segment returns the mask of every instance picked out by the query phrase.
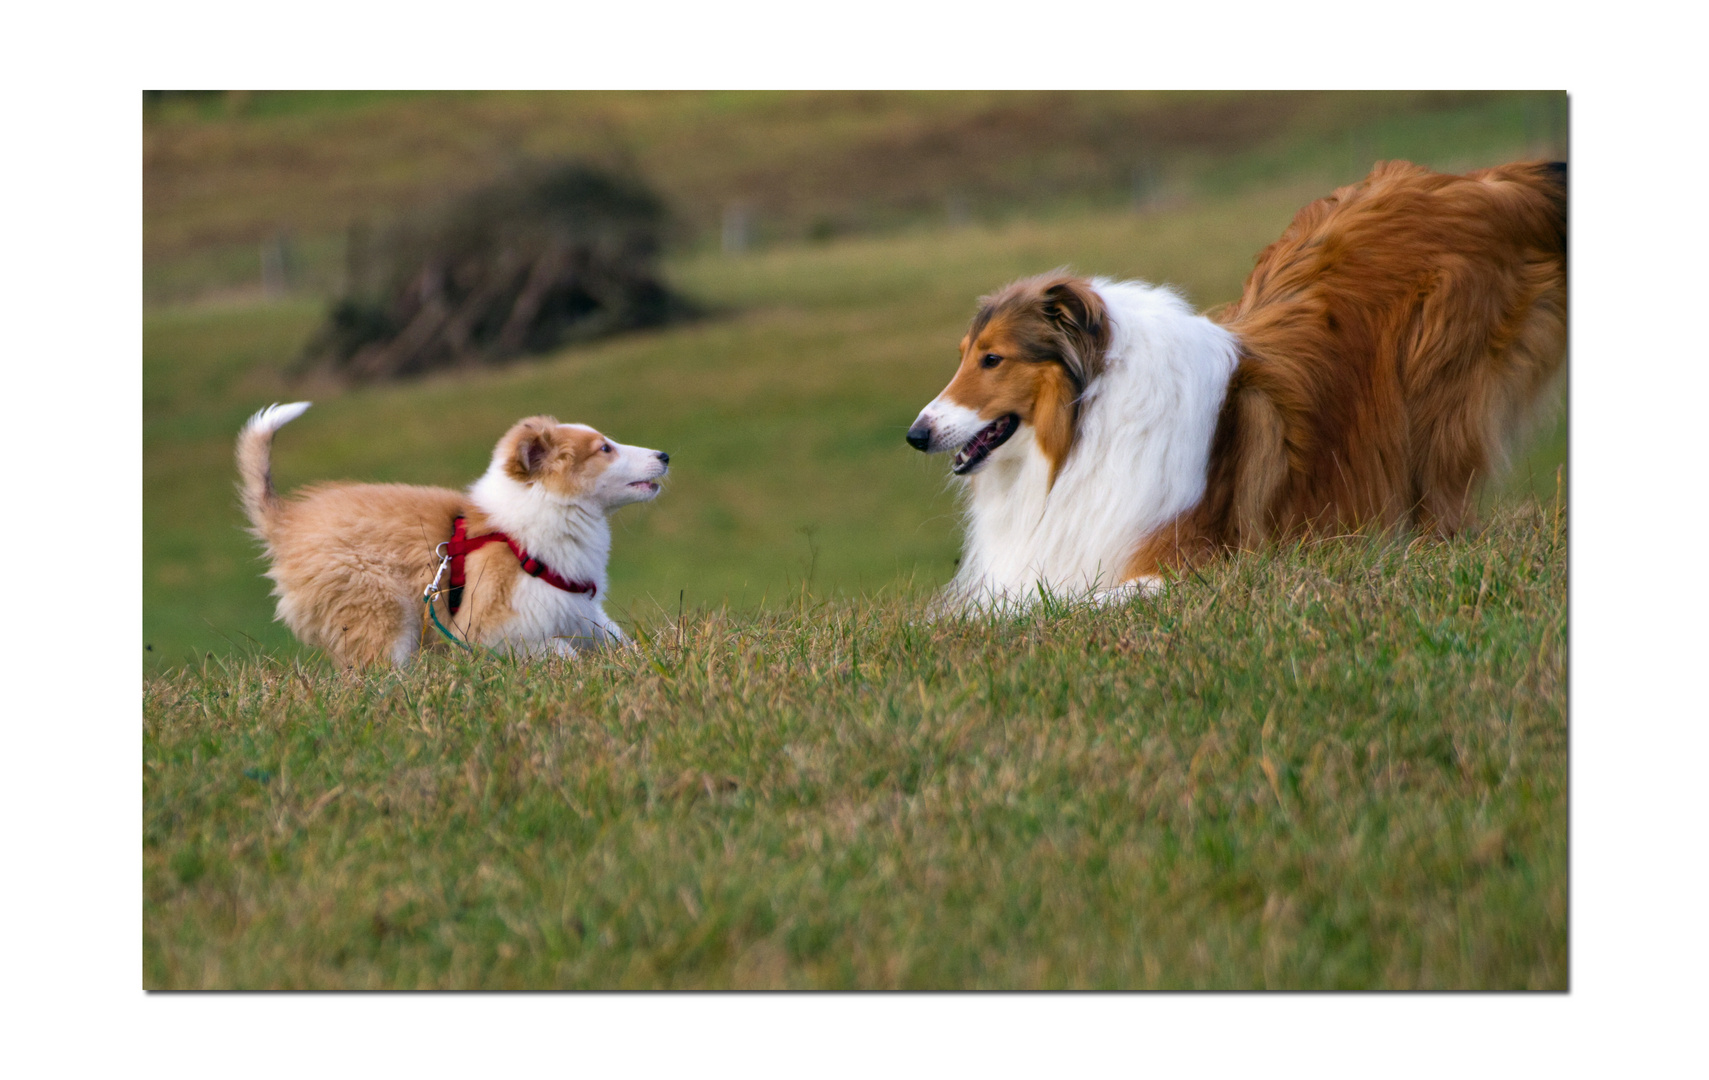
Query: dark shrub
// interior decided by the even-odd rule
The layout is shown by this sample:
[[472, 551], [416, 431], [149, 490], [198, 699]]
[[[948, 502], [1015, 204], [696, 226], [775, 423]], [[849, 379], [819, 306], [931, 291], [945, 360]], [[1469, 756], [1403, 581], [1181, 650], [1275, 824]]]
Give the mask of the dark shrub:
[[689, 304], [666, 289], [658, 277], [657, 258], [666, 219], [665, 205], [638, 180], [581, 163], [529, 167], [440, 209], [377, 234], [354, 228], [350, 234], [347, 295], [336, 302], [305, 356], [305, 363], [367, 381], [450, 367], [498, 363], [568, 343], [632, 329], [657, 326], [692, 313]]

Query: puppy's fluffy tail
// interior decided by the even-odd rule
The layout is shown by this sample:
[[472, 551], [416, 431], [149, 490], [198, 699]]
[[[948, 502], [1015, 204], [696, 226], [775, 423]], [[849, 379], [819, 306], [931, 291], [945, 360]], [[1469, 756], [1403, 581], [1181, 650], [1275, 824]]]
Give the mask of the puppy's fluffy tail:
[[275, 404], [262, 409], [252, 416], [241, 431], [236, 444], [236, 457], [239, 476], [238, 486], [244, 510], [257, 537], [265, 541], [268, 537], [271, 520], [280, 502], [272, 484], [271, 461], [271, 446], [274, 433], [288, 422], [297, 418], [310, 407], [309, 401], [283, 405]]

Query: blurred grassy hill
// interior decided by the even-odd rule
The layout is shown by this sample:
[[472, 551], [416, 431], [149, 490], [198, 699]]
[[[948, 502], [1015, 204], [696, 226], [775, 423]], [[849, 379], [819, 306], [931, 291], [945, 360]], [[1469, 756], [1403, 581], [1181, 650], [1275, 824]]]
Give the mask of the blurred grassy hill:
[[[495, 439], [516, 417], [546, 411], [673, 454], [673, 479], [658, 502], [617, 514], [610, 608], [622, 619], [651, 622], [685, 604], [748, 606], [805, 588], [820, 594], [935, 587], [950, 576], [960, 535], [942, 464], [908, 450], [901, 438], [919, 407], [942, 387], [976, 297], [1015, 276], [1069, 263], [1082, 271], [1175, 283], [1201, 308], [1234, 297], [1258, 250], [1277, 235], [1302, 203], [1394, 156], [1453, 171], [1529, 156], [1565, 156], [1564, 94], [1316, 94], [1248, 95], [845, 94], [287, 95], [165, 97], [145, 104], [144, 635], [146, 668], [253, 647], [290, 652], [232, 493], [231, 440], [247, 414], [269, 401], [311, 398], [317, 406], [278, 437], [274, 468], [281, 488], [338, 477], [464, 486], [482, 470]], [[722, 314], [695, 324], [577, 347], [529, 364], [355, 390], [292, 384], [285, 374], [337, 288], [345, 228], [440, 200], [519, 159], [573, 153], [629, 162], [673, 202], [680, 222], [666, 273], [674, 285]], [[1554, 467], [1566, 457], [1562, 417], [1514, 472], [1514, 482], [1553, 492]], [[257, 245], [289, 234], [294, 267], [283, 291], [261, 291]], [[725, 212], [746, 205], [753, 245], [740, 256], [718, 250]]]
[[1364, 174], [1374, 159], [1405, 156], [1447, 168], [1469, 167], [1492, 152], [1534, 156], [1564, 153], [1567, 105], [1562, 93], [809, 92], [590, 93], [277, 93], [149, 96], [144, 105], [145, 293], [153, 300], [175, 300], [258, 281], [258, 244], [289, 236], [295, 283], [308, 290], [334, 288], [342, 268], [343, 235], [351, 224], [376, 224], [493, 179], [521, 161], [581, 156], [638, 170], [676, 210], [678, 244], [688, 249], [718, 244], [727, 215], [737, 213], [755, 247], [924, 226], [1174, 203], [1312, 175], [1337, 184]]

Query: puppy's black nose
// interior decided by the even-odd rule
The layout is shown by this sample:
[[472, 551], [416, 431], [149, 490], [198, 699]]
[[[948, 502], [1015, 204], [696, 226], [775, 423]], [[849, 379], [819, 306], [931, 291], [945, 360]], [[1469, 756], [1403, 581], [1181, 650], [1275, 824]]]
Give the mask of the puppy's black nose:
[[909, 430], [906, 436], [906, 441], [917, 450], [926, 451], [931, 440], [931, 429], [925, 422], [917, 422]]
[[656, 454], [661, 463], [669, 465], [670, 456], [667, 452], [659, 451]]

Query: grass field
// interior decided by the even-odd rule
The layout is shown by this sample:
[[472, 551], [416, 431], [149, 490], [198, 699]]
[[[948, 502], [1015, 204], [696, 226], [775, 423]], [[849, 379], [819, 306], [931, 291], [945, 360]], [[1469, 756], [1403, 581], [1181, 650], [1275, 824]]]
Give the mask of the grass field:
[[[1206, 159], [1191, 196], [1142, 208], [1066, 198], [1044, 211], [766, 246], [740, 259], [690, 244], [669, 258], [670, 280], [714, 312], [701, 322], [579, 348], [510, 368], [356, 390], [292, 384], [284, 373], [325, 309], [317, 294], [154, 303], [144, 313], [144, 984], [149, 987], [1566, 988], [1566, 588], [1565, 423], [1558, 412], [1487, 502], [1489, 528], [1446, 545], [1369, 536], [1237, 558], [1175, 584], [1164, 596], [1105, 611], [1049, 605], [1017, 621], [922, 622], [923, 600], [952, 573], [959, 533], [942, 466], [903, 445], [905, 426], [947, 378], [975, 297], [1014, 276], [1055, 266], [1176, 283], [1201, 307], [1234, 297], [1254, 255], [1325, 182], [1323, 158], [1348, 148], [1312, 140]], [[334, 477], [466, 485], [511, 420], [545, 410], [672, 453], [673, 479], [658, 502], [617, 514], [610, 608], [642, 641], [639, 650], [533, 667], [435, 652], [405, 673], [341, 676], [279, 628], [232, 490], [231, 438], [258, 405], [305, 396], [317, 404], [276, 441], [280, 486]], [[1524, 102], [1471, 98], [1463, 106], [1358, 129], [1385, 154], [1468, 168], [1534, 152], [1536, 122]], [[145, 278], [226, 289], [224, 244], [289, 208], [241, 197], [164, 210]], [[257, 98], [254, 120], [167, 118], [196, 139], [307, 139], [304, 116]], [[407, 97], [321, 101], [354, 135], [420, 107]]]
[[912, 597], [773, 603], [752, 615], [703, 610], [654, 628], [636, 651], [533, 667], [439, 652], [405, 673], [351, 677], [261, 653], [148, 681], [144, 694], [144, 981], [150, 988], [1566, 988], [1565, 530], [1560, 509], [1507, 509], [1479, 539], [1449, 545], [1353, 540], [1227, 562], [1155, 599], [1108, 611], [1050, 607], [1018, 620], [925, 623]]

